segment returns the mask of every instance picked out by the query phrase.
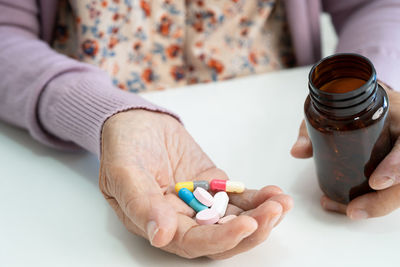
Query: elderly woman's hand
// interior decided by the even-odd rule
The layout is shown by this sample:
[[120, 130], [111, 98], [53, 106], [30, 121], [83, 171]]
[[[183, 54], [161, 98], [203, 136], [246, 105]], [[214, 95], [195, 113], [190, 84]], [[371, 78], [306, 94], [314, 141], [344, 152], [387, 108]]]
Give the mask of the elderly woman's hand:
[[[328, 210], [344, 213], [352, 219], [362, 219], [383, 216], [400, 207], [400, 117], [400, 93], [387, 90], [390, 106], [390, 127], [391, 135], [395, 142], [393, 149], [378, 166], [371, 175], [369, 181], [369, 185], [376, 191], [358, 197], [354, 199], [347, 205], [341, 204], [333, 201], [325, 196], [322, 196], [321, 201], [322, 207]], [[292, 148], [291, 153], [294, 157], [301, 158], [307, 158], [312, 156], [312, 147], [311, 142], [308, 136], [304, 120], [300, 127], [298, 140]]]
[[247, 190], [241, 194], [231, 194], [228, 212], [240, 215], [225, 225], [198, 225], [193, 218], [196, 213], [179, 198], [173, 189], [176, 182], [191, 180], [227, 179], [226, 173], [216, 167], [179, 122], [171, 116], [143, 110], [132, 110], [115, 115], [107, 120], [103, 128], [100, 179], [100, 188], [105, 197], [129, 231], [148, 239], [152, 245], [187, 258], [206, 256], [213, 258], [226, 258], [247, 250], [264, 241], [274, 227], [292, 206], [292, 200], [277, 187], [267, 186], [260, 190]]

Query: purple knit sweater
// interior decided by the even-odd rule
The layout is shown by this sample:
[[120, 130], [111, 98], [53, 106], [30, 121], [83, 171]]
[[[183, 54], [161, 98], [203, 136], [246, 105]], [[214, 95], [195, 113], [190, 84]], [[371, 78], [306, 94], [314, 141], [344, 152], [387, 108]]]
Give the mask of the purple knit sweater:
[[[56, 12], [57, 0], [0, 0], [0, 119], [28, 130], [35, 139], [50, 146], [65, 149], [85, 148], [99, 156], [100, 150], [100, 139], [102, 126], [107, 118], [120, 111], [135, 108], [164, 112], [168, 111], [152, 104], [137, 95], [117, 89], [113, 86], [109, 77], [97, 67], [76, 61], [55, 52], [47, 45], [51, 42]], [[400, 0], [285, 0], [290, 28], [298, 64], [303, 65], [314, 63], [320, 58], [320, 41], [319, 16], [323, 9], [332, 15], [333, 22], [339, 37], [338, 52], [356, 52], [364, 55], [372, 60], [377, 70], [379, 79], [396, 89], [400, 90], [400, 69], [397, 64], [400, 60]]]

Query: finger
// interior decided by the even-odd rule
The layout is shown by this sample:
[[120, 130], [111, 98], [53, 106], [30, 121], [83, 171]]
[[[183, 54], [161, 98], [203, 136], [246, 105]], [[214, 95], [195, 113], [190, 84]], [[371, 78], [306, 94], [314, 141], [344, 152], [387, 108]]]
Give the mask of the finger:
[[279, 221], [276, 222], [275, 226], [278, 225], [287, 213], [289, 211], [293, 208], [293, 199], [288, 195], [282, 194], [274, 195], [271, 197], [267, 198], [263, 198], [263, 194], [262, 192], [258, 192], [260, 193], [254, 198], [256, 199], [255, 203], [259, 202], [262, 198], [263, 199], [263, 202], [260, 203], [266, 202], [264, 201], [268, 200], [269, 201], [274, 201], [280, 203], [283, 209], [282, 211], [282, 215], [279, 220]]
[[321, 205], [325, 210], [330, 211], [346, 214], [347, 206], [347, 205], [340, 203], [334, 201], [325, 196], [322, 196], [320, 200]]
[[282, 214], [283, 212], [283, 216], [284, 215], [293, 208], [293, 199], [289, 195], [283, 194], [278, 194], [280, 195], [276, 195], [268, 199], [269, 200], [274, 201], [280, 203], [283, 209]]
[[372, 174], [369, 179], [369, 183], [372, 188], [376, 190], [381, 190], [400, 183], [400, 139], [397, 140], [391, 151], [378, 166]]
[[[281, 189], [275, 186], [268, 186], [258, 190], [246, 190], [244, 195], [240, 194], [232, 194], [234, 197], [230, 199], [234, 203], [242, 206], [243, 208], [252, 209], [256, 207], [267, 200], [271, 200], [280, 203], [283, 209], [281, 219], [275, 224], [278, 225], [283, 218], [286, 213], [293, 208], [293, 199], [288, 195], [282, 194]], [[240, 208], [234, 205], [229, 204], [226, 214], [228, 215], [232, 214], [237, 215], [241, 213], [239, 212]], [[232, 207], [230, 210], [230, 206]]]
[[258, 206], [270, 198], [276, 195], [282, 194], [282, 190], [279, 187], [275, 186], [266, 186], [259, 190], [246, 189], [244, 192], [239, 194], [235, 193], [229, 193], [230, 203], [244, 210], [248, 210], [256, 208]]
[[366, 194], [356, 198], [350, 202], [347, 208], [347, 215], [352, 219], [364, 219], [374, 217], [378, 217], [386, 215], [390, 213], [396, 209], [400, 207], [400, 185], [396, 185], [386, 189], [373, 192]]
[[300, 158], [307, 158], [311, 157], [313, 153], [311, 141], [308, 135], [307, 129], [306, 127], [305, 120], [303, 120], [300, 126], [298, 138], [296, 142], [293, 146], [291, 150], [291, 153], [293, 157]]
[[[276, 223], [281, 217], [283, 208], [278, 202], [272, 201], [266, 201], [266, 202], [257, 207], [256, 209], [245, 212], [245, 214], [252, 217], [257, 221], [258, 227], [256, 231], [252, 234], [246, 238], [241, 241], [238, 245], [231, 249], [227, 251], [220, 253], [215, 254], [210, 256], [210, 258], [217, 259], [223, 259], [231, 257], [234, 255], [244, 252], [254, 247], [262, 242], [266, 240]], [[228, 225], [232, 222], [228, 222], [228, 223], [224, 225]]]
[[234, 247], [242, 240], [253, 233], [257, 228], [257, 223], [255, 219], [251, 217], [243, 215], [239, 216], [227, 224], [223, 225], [216, 224], [212, 225], [199, 225], [192, 219], [186, 216], [178, 214], [179, 224], [174, 241], [169, 244], [165, 249], [166, 250], [187, 258], [194, 258], [222, 252], [230, 249]]
[[270, 198], [269, 200], [278, 202], [279, 203], [280, 203], [283, 209], [282, 214], [280, 218], [276, 223], [274, 226], [276, 226], [283, 220], [285, 216], [293, 207], [293, 200], [289, 195], [281, 194], [279, 195], [277, 195]]
[[129, 219], [143, 231], [147, 233], [147, 236], [152, 245], [158, 247], [164, 246], [170, 242], [173, 238], [177, 227], [177, 219], [175, 210], [172, 207], [165, 199], [161, 190], [154, 178], [144, 171], [131, 166], [130, 168], [122, 167], [113, 169], [112, 171], [116, 184], [115, 197], [123, 211]]
[[230, 204], [228, 204], [225, 214], [225, 216], [232, 215], [236, 215], [236, 216], [240, 215], [243, 211], [244, 210], [234, 205]]

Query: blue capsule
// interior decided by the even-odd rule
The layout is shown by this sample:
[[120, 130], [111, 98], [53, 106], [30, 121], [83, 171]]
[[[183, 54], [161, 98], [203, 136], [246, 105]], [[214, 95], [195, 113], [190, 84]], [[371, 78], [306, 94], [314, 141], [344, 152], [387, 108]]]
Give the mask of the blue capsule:
[[180, 189], [178, 194], [181, 199], [193, 209], [197, 212], [199, 212], [203, 210], [208, 208], [208, 207], [202, 204], [196, 199], [191, 191], [186, 188], [181, 188], [183, 189]]

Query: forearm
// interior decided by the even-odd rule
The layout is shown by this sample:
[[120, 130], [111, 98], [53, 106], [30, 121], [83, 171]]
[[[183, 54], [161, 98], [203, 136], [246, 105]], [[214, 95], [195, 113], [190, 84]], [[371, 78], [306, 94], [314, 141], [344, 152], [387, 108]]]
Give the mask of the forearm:
[[[57, 53], [49, 47], [47, 43], [39, 39], [39, 26], [37, 20], [37, 11], [33, 5], [20, 6], [0, 3], [0, 73], [2, 78], [0, 82], [0, 119], [28, 130], [35, 139], [47, 145], [58, 148], [73, 150], [82, 147], [98, 155], [100, 150], [100, 136], [102, 125], [106, 119], [114, 114], [127, 109], [141, 108], [168, 113], [167, 111], [148, 102], [137, 95], [119, 90], [112, 85], [109, 77], [97, 67], [82, 63]], [[15, 21], [15, 16], [19, 16], [21, 18]], [[26, 2], [20, 1], [21, 5]]]
[[54, 147], [60, 147], [74, 149], [74, 145], [65, 143], [48, 135], [41, 129], [37, 114], [37, 105], [40, 94], [47, 83], [54, 77], [69, 70], [76, 68], [76, 64], [71, 60], [54, 52], [43, 42], [36, 38], [34, 34], [18, 27], [4, 26], [0, 26], [0, 57], [1, 61], [0, 68], [1, 77], [0, 88], [0, 118], [12, 124], [29, 130], [30, 133], [35, 139]]
[[102, 126], [107, 119], [118, 112], [131, 109], [143, 109], [165, 113], [175, 116], [161, 107], [154, 105], [135, 94], [123, 91], [113, 86], [108, 75], [100, 70], [82, 70], [84, 71], [66, 73], [55, 78], [48, 84], [41, 97], [39, 105], [39, 116], [44, 128], [59, 138], [66, 141], [71, 141], [99, 156], [100, 154], [100, 145]]

